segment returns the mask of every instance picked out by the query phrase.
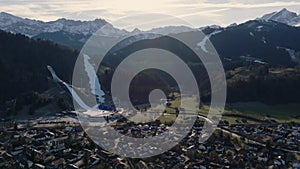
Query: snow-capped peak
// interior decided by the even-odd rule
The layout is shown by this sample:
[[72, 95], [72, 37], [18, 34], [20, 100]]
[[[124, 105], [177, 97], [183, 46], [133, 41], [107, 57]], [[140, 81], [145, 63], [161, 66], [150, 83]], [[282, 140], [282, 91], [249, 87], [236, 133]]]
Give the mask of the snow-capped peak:
[[128, 35], [128, 31], [124, 30], [122, 30], [115, 28], [114, 27], [112, 24], [107, 23], [106, 25], [105, 23], [105, 25], [100, 28], [102, 29], [97, 30], [96, 34], [101, 36], [114, 37], [121, 37], [126, 35], [127, 33]]
[[148, 31], [144, 31], [147, 33], [151, 33], [158, 34], [162, 35], [175, 34], [181, 33], [194, 31], [195, 29], [185, 26], [168, 26], [166, 27], [154, 28]]
[[283, 9], [277, 12], [275, 12], [268, 14], [265, 15], [261, 18], [257, 18], [260, 20], [271, 21], [269, 20], [274, 21], [286, 24], [292, 26], [296, 26], [300, 24], [300, 16], [296, 14], [298, 13], [292, 12], [290, 11], [285, 8], [283, 8]]
[[217, 30], [218, 29], [222, 29], [222, 27], [218, 25], [210, 25], [208, 26], [207, 26], [199, 28], [201, 30], [209, 29], [213, 29]]
[[74, 34], [85, 34], [85, 35], [94, 33], [95, 32], [107, 23], [105, 20], [97, 19], [93, 21], [77, 21], [65, 19], [66, 18], [59, 19], [55, 21], [46, 22], [28, 19], [21, 18], [8, 13], [2, 12], [0, 14], [0, 29], [4, 30], [5, 31], [16, 33], [20, 33], [31, 37], [43, 33], [55, 32], [62, 31]]
[[22, 18], [9, 14], [10, 13], [1, 12], [0, 15], [0, 26], [4, 25], [2, 26], [4, 26], [16, 23], [17, 22], [19, 22], [23, 20]]
[[225, 28], [232, 28], [238, 26], [238, 24], [237, 23], [233, 23], [231, 24]]
[[16, 18], [20, 18], [18, 17], [13, 15], [5, 12], [0, 12], [0, 16], [1, 18], [5, 17], [9, 18], [7, 17]]
[[36, 36], [43, 33], [51, 33], [60, 31], [72, 34], [77, 34], [90, 35], [95, 34], [103, 36], [120, 37], [130, 34], [140, 34], [151, 33], [163, 35], [174, 34], [185, 32], [193, 31], [194, 29], [184, 26], [171, 26], [159, 28], [155, 28], [148, 31], [143, 31], [136, 29], [131, 32], [125, 30], [121, 30], [116, 28], [104, 20], [100, 19], [96, 19], [92, 21], [78, 21], [62, 18], [54, 21], [46, 22], [22, 18], [3, 12], [0, 15], [0, 29], [10, 32], [15, 33], [20, 33], [32, 37]]
[[136, 28], [130, 33], [135, 34], [137, 34], [142, 32], [140, 29]]

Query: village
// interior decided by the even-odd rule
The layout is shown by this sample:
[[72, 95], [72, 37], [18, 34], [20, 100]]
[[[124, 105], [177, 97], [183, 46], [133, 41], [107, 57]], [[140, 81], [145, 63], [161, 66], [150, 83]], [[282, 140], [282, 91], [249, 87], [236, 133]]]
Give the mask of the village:
[[[170, 150], [160, 155], [144, 159], [134, 159], [121, 157], [105, 150], [93, 142], [80, 126], [79, 122], [59, 120], [56, 120], [34, 122], [28, 122], [18, 123], [10, 121], [1, 123], [0, 140], [0, 168], [31, 168], [35, 169], [52, 168], [68, 168], [72, 169], [81, 168], [151, 168], [189, 168], [193, 169], [216, 168], [300, 168], [300, 163], [299, 159], [300, 153], [300, 125], [295, 123], [287, 123], [283, 124], [269, 123], [259, 125], [247, 124], [230, 124], [223, 120], [217, 127], [213, 135], [204, 143], [199, 142], [199, 138], [202, 137], [203, 124], [204, 120], [198, 119], [187, 137], [186, 137], [176, 146]], [[164, 124], [159, 121], [143, 124], [124, 123], [124, 121], [119, 120], [118, 125], [114, 124], [117, 132], [134, 137], [143, 137], [156, 136], [165, 131], [169, 128], [168, 124]], [[159, 146], [152, 148], [159, 148]]]

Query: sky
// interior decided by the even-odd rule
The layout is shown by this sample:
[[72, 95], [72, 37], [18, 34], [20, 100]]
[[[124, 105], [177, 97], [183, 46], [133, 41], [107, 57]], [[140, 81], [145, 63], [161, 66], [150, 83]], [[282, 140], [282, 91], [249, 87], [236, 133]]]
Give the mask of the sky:
[[[51, 21], [60, 18], [65, 18], [79, 20], [92, 20], [99, 18], [112, 22], [129, 15], [134, 16], [146, 13], [157, 13], [176, 17], [189, 23], [195, 27], [199, 27], [203, 26], [216, 24], [217, 25], [226, 26], [232, 23], [241, 23], [245, 21], [259, 17], [267, 13], [278, 11], [284, 8], [295, 12], [300, 13], [300, 0], [44, 0], [40, 1], [36, 0], [0, 0], [0, 11], [27, 18], [45, 21]], [[144, 22], [149, 21], [149, 18], [138, 17], [135, 22]], [[169, 25], [173, 25], [171, 20]]]

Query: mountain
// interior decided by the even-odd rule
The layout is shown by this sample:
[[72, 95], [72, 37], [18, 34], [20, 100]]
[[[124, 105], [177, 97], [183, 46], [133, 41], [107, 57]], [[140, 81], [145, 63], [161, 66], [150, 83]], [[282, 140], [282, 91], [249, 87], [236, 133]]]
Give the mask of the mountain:
[[[229, 90], [228, 99], [230, 102], [243, 101], [253, 101], [257, 100], [265, 102], [273, 98], [269, 103], [280, 103], [288, 101], [299, 101], [300, 98], [296, 97], [288, 99], [289, 92], [293, 89], [299, 93], [294, 86], [300, 85], [299, 78], [300, 70], [290, 73], [290, 68], [283, 67], [293, 67], [299, 63], [300, 53], [300, 38], [300, 28], [273, 21], [259, 20], [252, 20], [239, 25], [230, 26], [225, 28], [214, 26], [203, 28], [203, 32], [207, 35], [203, 39], [199, 39], [197, 46], [205, 52], [211, 52], [206, 48], [206, 44], [209, 38], [218, 52], [226, 70], [229, 84]], [[24, 93], [33, 92], [43, 92], [49, 88], [48, 80], [49, 74], [46, 67], [50, 65], [64, 81], [69, 82], [72, 76], [73, 69], [78, 53], [66, 47], [61, 46], [50, 41], [40, 40], [34, 39], [24, 35], [0, 31], [0, 82], [1, 80], [0, 89], [1, 94], [0, 99], [0, 103], [18, 97]], [[111, 52], [107, 58], [113, 60], [105, 60], [105, 69], [99, 69], [100, 79], [103, 90], [109, 93], [110, 84], [109, 83], [113, 73], [114, 67], [127, 54], [131, 53], [147, 46], [164, 48], [182, 56], [182, 60], [188, 64], [195, 75], [197, 81], [201, 84], [200, 89], [204, 96], [204, 101], [209, 101], [209, 82], [205, 73], [204, 67], [197, 63], [198, 58], [183, 50], [182, 44], [177, 44], [170, 40], [167, 36], [151, 34], [151, 31], [156, 32], [165, 33], [169, 32], [192, 36], [195, 31], [185, 27], [169, 27], [151, 30], [146, 34], [139, 34], [140, 30], [137, 29], [130, 33], [137, 34], [130, 38]], [[158, 87], [164, 86], [166, 91], [175, 81], [167, 75], [160, 72], [153, 72], [149, 71], [139, 75], [133, 83], [133, 89], [137, 89], [137, 92], [132, 94], [138, 98], [137, 102], [149, 99], [138, 97], [142, 96], [139, 92], [149, 92]], [[73, 44], [75, 48], [80, 46], [80, 43], [74, 45], [74, 42], [84, 42], [88, 35], [72, 33], [65, 31], [47, 32], [37, 35], [44, 39], [52, 39], [56, 42], [62, 39], [70, 40], [62, 42]], [[102, 31], [96, 32], [100, 36], [105, 36], [109, 39], [112, 34], [120, 36], [129, 33], [123, 30], [113, 29], [112, 25], [106, 24]], [[6, 14], [11, 19], [1, 25], [10, 25], [23, 22], [23, 19]], [[284, 68], [265, 74], [260, 74], [268, 68], [280, 66]], [[281, 91], [277, 97], [272, 97], [276, 91]], [[34, 23], [39, 23], [39, 21], [31, 21]], [[239, 71], [241, 66], [244, 71]], [[170, 29], [166, 32], [161, 30]], [[257, 89], [254, 94], [253, 88]], [[252, 70], [263, 70], [256, 72]], [[282, 71], [286, 72], [283, 74], [279, 73]], [[271, 88], [267, 87], [276, 84]], [[144, 88], [138, 86], [148, 86]]]
[[[250, 21], [230, 29], [214, 30], [207, 30], [208, 35], [218, 31], [218, 33], [211, 37], [211, 41], [215, 44], [216, 49], [220, 54], [226, 73], [228, 94], [227, 103], [257, 101], [269, 104], [292, 103], [300, 101], [300, 88], [296, 87], [300, 85], [300, 68], [294, 67], [296, 64], [288, 51], [284, 48], [275, 47], [278, 45], [289, 47], [298, 51], [298, 58], [300, 49], [296, 46], [300, 41], [293, 41], [296, 39], [290, 39], [295, 35], [300, 36], [300, 28], [293, 27], [276, 22]], [[187, 50], [184, 45], [172, 40], [170, 37], [164, 36], [153, 39], [146, 39], [133, 43], [106, 56], [103, 60], [107, 64], [99, 68], [98, 74], [104, 91], [110, 94], [112, 79], [115, 71], [120, 63], [130, 54], [146, 48], [160, 48], [177, 54], [189, 67], [194, 74], [199, 86], [202, 102], [210, 102], [210, 84], [206, 70], [194, 53]], [[157, 70], [147, 70], [137, 75], [132, 82], [130, 88], [133, 105], [147, 103], [149, 94], [153, 90], [159, 88], [168, 93], [170, 88], [177, 89], [177, 83], [169, 75]], [[125, 78], [128, 73], [127, 70], [121, 70]], [[131, 64], [138, 65], [140, 61], [131, 61]], [[192, 36], [194, 32], [181, 33]], [[267, 42], [262, 41], [262, 36], [266, 36], [265, 41]], [[274, 35], [278, 35], [278, 37], [271, 39]], [[272, 27], [277, 27], [273, 31]]]
[[[206, 44], [210, 39], [223, 61], [236, 61], [241, 60], [265, 64], [271, 64], [289, 66], [300, 63], [299, 37], [299, 28], [288, 25], [287, 23], [295, 22], [299, 16], [295, 13], [291, 12], [286, 9], [282, 9], [281, 11], [268, 14], [257, 20], [249, 21], [239, 25], [234, 24], [224, 28], [216, 25], [198, 28], [206, 34], [205, 38], [199, 40], [197, 46], [202, 50], [207, 53]], [[76, 21], [64, 19], [59, 19], [55, 21], [47, 22], [25, 19], [2, 12], [0, 15], [0, 29], [14, 33], [19, 33], [30, 36], [34, 39], [46, 39], [78, 50], [82, 47], [92, 34], [96, 35], [102, 39], [110, 40], [128, 35], [133, 35], [126, 41], [121, 43], [114, 49], [117, 50], [136, 42], [147, 39], [155, 39], [167, 34], [182, 34], [192, 32], [196, 29], [183, 26], [173, 26], [156, 28], [146, 31], [136, 29], [131, 32], [115, 28], [104, 20], [98, 19], [91, 21]]]
[[193, 31], [195, 29], [185, 26], [168, 26], [166, 27], [154, 28], [148, 31], [144, 31], [144, 32], [142, 31], [141, 33], [150, 33], [164, 35], [172, 34], [176, 34], [180, 33]]
[[73, 49], [81, 49], [85, 42], [89, 39], [91, 35], [77, 34], [72, 34], [67, 32], [61, 31], [57, 31], [59, 32], [48, 32], [42, 33], [38, 35], [33, 37], [33, 39], [40, 39], [49, 40], [69, 47]]
[[40, 21], [28, 19], [24, 19], [1, 11], [0, 16], [0, 29], [10, 32], [23, 34], [30, 37], [36, 36], [42, 33], [46, 33], [61, 32], [59, 31], [66, 32], [72, 34], [80, 34], [87, 35], [92, 34], [107, 23], [106, 21], [101, 19], [97, 19], [93, 21], [78, 21], [63, 19], [59, 19], [55, 21], [47, 22]]
[[63, 79], [69, 82], [72, 76], [73, 69], [78, 53], [65, 47], [60, 46], [50, 41], [36, 40], [31, 39], [23, 35], [17, 34], [13, 34], [2, 31], [0, 31], [0, 82], [0, 103], [20, 96], [25, 93], [36, 92], [42, 92], [48, 89], [49, 85], [47, 77], [49, 77], [49, 73], [47, 69], [47, 65], [52, 66]]
[[154, 33], [158, 34], [165, 35], [172, 33], [177, 33], [186, 32], [194, 29], [188, 27], [182, 26], [172, 26], [159, 28], [155, 28], [151, 30], [147, 31], [143, 31], [136, 29], [131, 32], [126, 31], [115, 28], [110, 24], [104, 20], [98, 19], [91, 21], [77, 21], [65, 19], [64, 18], [56, 20], [57, 21], [46, 22], [22, 18], [5, 12], [0, 12], [0, 29], [8, 32], [15, 33], [19, 33], [35, 39], [44, 39], [54, 41], [54, 42], [68, 46], [74, 49], [80, 49], [89, 38], [95, 33], [99, 36], [111, 37], [113, 38], [117, 37], [117, 38], [132, 34], [143, 33]]
[[300, 48], [298, 44], [300, 44], [300, 27], [294, 27], [281, 23], [273, 21], [253, 20], [254, 21], [249, 21], [234, 27], [225, 28], [222, 30], [208, 30], [208, 35], [212, 43], [220, 55], [221, 59], [233, 61], [244, 60], [244, 61], [255, 62], [262, 64], [276, 65], [291, 66], [300, 63]]
[[[210, 26], [201, 27], [200, 30], [203, 30], [201, 31], [208, 29], [221, 29], [222, 27], [218, 25], [208, 25]], [[233, 25], [235, 24], [232, 24], [229, 26]]]
[[[136, 29], [131, 32], [125, 30], [121, 30], [114, 27], [103, 19], [97, 19], [93, 21], [77, 21], [65, 19], [59, 19], [55, 21], [48, 22], [26, 19], [3, 12], [0, 15], [0, 29], [9, 32], [16, 33], [20, 33], [29, 37], [36, 39], [44, 39], [53, 41], [60, 44], [68, 46], [74, 49], [80, 50], [85, 43], [92, 35], [96, 33], [100, 36], [104, 36], [108, 38], [117, 38], [122, 37], [127, 35], [146, 34], [158, 34], [162, 35], [175, 34], [193, 31], [194, 29], [188, 27], [182, 26], [172, 26], [157, 28], [152, 29], [147, 31], [143, 31]], [[256, 19], [259, 21], [266, 21], [264, 22], [274, 21], [294, 26], [300, 25], [300, 16], [293, 12], [291, 12], [284, 8], [280, 11], [265, 15], [261, 18]], [[213, 25], [204, 27], [198, 29], [204, 31], [211, 30], [220, 30], [225, 28], [223, 28], [217, 25]], [[232, 24], [224, 29], [234, 28], [239, 25], [235, 24]], [[147, 37], [140, 36], [141, 40], [143, 39], [147, 39]], [[154, 37], [151, 35], [150, 39]]]
[[[77, 21], [62, 19], [50, 22], [45, 22], [21, 18], [7, 13], [0, 13], [0, 29], [11, 33], [0, 32], [0, 47], [1, 51], [0, 64], [0, 78], [1, 82], [7, 82], [0, 85], [2, 95], [0, 101], [10, 99], [21, 93], [32, 91], [43, 91], [47, 88], [46, 77], [49, 75], [46, 69], [47, 65], [51, 65], [64, 80], [69, 81], [77, 53], [65, 47], [46, 41], [39, 39], [47, 39], [60, 44], [63, 44], [74, 49], [81, 49], [82, 46], [92, 34], [102, 38], [109, 40], [127, 35], [134, 35], [122, 42], [111, 50], [112, 60], [106, 60], [106, 66], [112, 68], [115, 63], [122, 58], [125, 54], [143, 47], [143, 45], [157, 45], [182, 54], [184, 60], [193, 65], [197, 65], [191, 54], [181, 51], [182, 46], [173, 43], [165, 35], [172, 34], [178, 34], [192, 36], [191, 34], [196, 33], [192, 28], [181, 26], [173, 26], [151, 29], [153, 30], [143, 31], [136, 29], [131, 32], [115, 28], [110, 24], [103, 20], [99, 19], [92, 21]], [[262, 19], [252, 20], [239, 25], [235, 24], [224, 28], [216, 25], [200, 28], [206, 35], [203, 39], [199, 39], [196, 45], [198, 48], [206, 53], [210, 52], [206, 47], [208, 40], [210, 40], [219, 54], [227, 72], [241, 65], [248, 64], [267, 66], [274, 67], [272, 66], [292, 67], [300, 63], [300, 28], [279, 22], [297, 17], [297, 14], [285, 10], [265, 16]], [[104, 89], [108, 91], [109, 85], [108, 79], [102, 79], [104, 82]], [[193, 67], [197, 75], [202, 68], [197, 67]], [[156, 74], [150, 73], [149, 77], [158, 77], [160, 73]], [[158, 84], [164, 84], [163, 80], [159, 80]], [[198, 81], [206, 80], [199, 77]]]
[[[55, 21], [46, 22], [28, 19], [21, 18], [1, 11], [0, 16], [0, 29], [8, 32], [15, 33], [19, 33], [35, 39], [44, 39], [53, 41], [57, 43], [71, 47], [75, 49], [81, 49], [82, 45], [86, 42], [91, 35], [104, 26], [106, 26], [109, 24], [104, 20], [100, 19], [96, 19], [92, 21], [77, 21], [65, 19], [59, 19]], [[107, 32], [101, 32], [106, 35], [108, 34], [113, 35], [120, 30], [114, 30], [113, 26], [102, 30], [107, 30]]]
[[292, 26], [300, 26], [300, 15], [296, 14], [298, 13], [292, 12], [290, 11], [285, 8], [278, 12], [274, 12], [269, 14], [267, 14], [260, 18], [257, 19], [261, 20], [270, 21], [274, 21], [286, 24]]

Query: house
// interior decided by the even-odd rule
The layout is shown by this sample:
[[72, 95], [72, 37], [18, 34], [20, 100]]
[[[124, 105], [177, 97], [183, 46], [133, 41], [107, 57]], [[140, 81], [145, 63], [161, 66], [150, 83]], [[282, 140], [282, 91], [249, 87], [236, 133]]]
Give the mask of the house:
[[300, 162], [295, 162], [294, 164], [293, 162], [293, 167], [297, 169], [300, 169]]
[[292, 126], [292, 130], [300, 130], [300, 125], [298, 124], [293, 124]]
[[268, 157], [266, 155], [262, 154], [258, 156], [257, 159], [258, 161], [263, 162], [267, 162], [268, 161]]
[[35, 161], [36, 162], [42, 162], [42, 161], [44, 162], [47, 156], [47, 153], [42, 149], [44, 148], [38, 147], [37, 148], [31, 147], [27, 147], [25, 151], [25, 153], [27, 156], [29, 158]]
[[73, 164], [75, 166], [78, 168], [83, 168], [83, 167], [85, 164], [83, 159], [80, 160]]
[[111, 155], [111, 153], [107, 151], [103, 150], [98, 150], [98, 152], [97, 152], [99, 155], [101, 159], [105, 161], [110, 159]]
[[82, 155], [70, 154], [65, 158], [69, 163], [73, 163], [81, 159], [82, 157]]
[[31, 168], [36, 169], [45, 169], [45, 166], [41, 164], [33, 164], [35, 165]]
[[51, 161], [55, 160], [55, 156], [50, 154], [47, 154], [46, 158], [44, 160], [45, 163], [51, 162]]
[[248, 145], [248, 149], [251, 151], [257, 152], [260, 148], [260, 146], [258, 145], [249, 143]]
[[54, 161], [52, 161], [49, 168], [54, 169], [61, 169], [65, 166], [66, 162], [64, 158], [59, 158], [61, 159], [58, 159]]
[[284, 143], [284, 139], [282, 138], [278, 138], [274, 140], [278, 143], [276, 144], [283, 144]]
[[29, 160], [27, 160], [27, 164], [28, 168], [31, 168], [33, 166], [33, 162]]
[[292, 134], [292, 136], [297, 137], [299, 138], [300, 136], [300, 131], [293, 131]]
[[68, 138], [68, 136], [63, 136], [65, 137], [61, 137], [53, 139], [49, 141], [48, 142], [49, 149], [46, 151], [51, 152], [57, 152], [65, 149], [66, 148], [65, 146], [65, 142]]
[[218, 145], [218, 147], [217, 145], [215, 149], [217, 153], [223, 153], [224, 149], [224, 146], [220, 145]]
[[149, 169], [149, 167], [144, 161], [140, 160], [139, 162], [135, 164], [135, 167], [138, 169]]
[[203, 144], [199, 145], [199, 148], [197, 149], [204, 151], [208, 150], [207, 149], [207, 147]]
[[5, 146], [9, 141], [9, 139], [5, 138], [0, 138], [0, 144], [1, 146]]
[[11, 155], [16, 156], [21, 155], [19, 154], [23, 153], [23, 146], [21, 146], [14, 148], [10, 153]]
[[19, 133], [18, 132], [14, 132], [13, 135], [14, 140], [15, 139], [19, 139], [21, 137]]
[[274, 161], [274, 165], [281, 166], [285, 166], [286, 164], [284, 160], [280, 159], [275, 159]]
[[19, 168], [27, 168], [28, 166], [27, 161], [23, 159], [20, 159], [16, 161], [17, 164]]
[[36, 134], [33, 138], [36, 140], [34, 141], [45, 141], [47, 138], [46, 134], [42, 133], [37, 135]]
[[89, 162], [90, 166], [92, 166], [96, 165], [100, 163], [100, 158], [94, 155], [94, 156], [89, 157]]
[[80, 169], [78, 167], [73, 164], [68, 164], [66, 168], [67, 169]]

